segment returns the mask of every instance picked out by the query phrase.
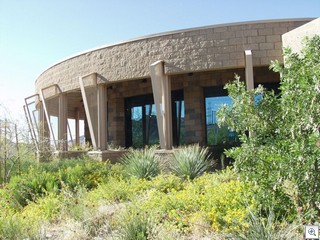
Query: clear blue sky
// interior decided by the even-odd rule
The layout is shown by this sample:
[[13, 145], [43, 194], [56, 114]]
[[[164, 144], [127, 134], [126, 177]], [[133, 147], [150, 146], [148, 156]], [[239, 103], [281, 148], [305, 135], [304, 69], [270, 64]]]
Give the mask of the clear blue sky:
[[11, 0], [0, 0], [0, 104], [10, 110], [14, 118], [21, 114], [24, 97], [34, 94], [34, 83], [38, 75], [48, 67], [62, 59], [88, 49], [137, 37], [150, 34], [194, 27], [224, 23], [255, 20], [290, 18], [319, 17], [320, 9], [320, 0], [220, 0], [164, 0], [160, 1], [146, 0]]

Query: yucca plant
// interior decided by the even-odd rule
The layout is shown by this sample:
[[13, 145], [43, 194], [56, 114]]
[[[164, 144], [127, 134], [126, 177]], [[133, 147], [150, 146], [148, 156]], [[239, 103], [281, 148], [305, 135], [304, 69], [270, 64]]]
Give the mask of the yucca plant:
[[286, 240], [288, 239], [293, 240], [297, 240], [302, 238], [300, 231], [302, 227], [295, 223], [291, 223], [283, 222], [285, 223], [278, 222], [273, 210], [271, 209], [266, 217], [262, 217], [262, 216], [252, 212], [253, 211], [249, 211], [249, 217], [248, 215], [249, 225], [248, 229], [245, 233], [241, 232], [237, 235], [237, 239], [242, 240], [254, 240], [258, 239], [273, 240]]
[[121, 163], [124, 165], [125, 171], [129, 176], [133, 176], [138, 178], [151, 179], [151, 178], [156, 176], [160, 173], [162, 168], [160, 162], [158, 158], [155, 154], [156, 147], [149, 147], [151, 148], [137, 149], [130, 149], [128, 153], [122, 158]]
[[156, 225], [148, 215], [149, 214], [141, 212], [143, 213], [129, 211], [122, 216], [118, 237], [119, 240], [143, 240], [154, 239], [154, 235], [156, 235]]
[[191, 145], [183, 147], [178, 149], [174, 150], [170, 167], [171, 170], [175, 175], [184, 179], [193, 179], [200, 176], [205, 172], [210, 169], [213, 163], [209, 160], [210, 156], [207, 148], [200, 147], [199, 145]]

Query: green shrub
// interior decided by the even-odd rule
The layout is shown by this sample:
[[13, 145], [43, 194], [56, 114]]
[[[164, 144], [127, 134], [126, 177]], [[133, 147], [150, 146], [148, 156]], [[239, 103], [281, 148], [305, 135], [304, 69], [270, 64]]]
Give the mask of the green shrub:
[[152, 219], [151, 218], [148, 213], [144, 212], [139, 212], [132, 209], [127, 212], [125, 212], [121, 218], [120, 223], [119, 233], [118, 235], [119, 239], [124, 240], [144, 240], [153, 239], [153, 236], [155, 236], [155, 232], [156, 226]]
[[153, 178], [150, 184], [150, 189], [153, 189], [160, 192], [167, 193], [171, 192], [172, 191], [179, 191], [184, 189], [185, 185], [183, 181], [179, 178], [177, 176], [171, 175], [160, 175], [154, 178]]
[[[221, 235], [225, 233], [247, 233], [249, 223], [247, 218], [249, 210], [255, 213], [255, 201], [253, 196], [255, 189], [251, 185], [238, 180], [235, 172], [229, 169], [216, 173], [208, 173], [192, 180], [185, 180], [173, 175], [159, 175], [148, 180], [135, 178], [121, 178], [121, 172], [117, 166], [114, 174], [110, 173], [109, 177], [95, 188], [90, 190], [84, 187], [70, 188], [65, 183], [57, 193], [49, 192], [37, 197], [25, 207], [14, 209], [14, 204], [10, 204], [10, 195], [7, 189], [1, 189], [0, 194], [1, 211], [0, 216], [0, 230], [8, 239], [12, 239], [26, 238], [40, 232], [40, 229], [47, 228], [49, 233], [52, 226], [62, 227], [66, 219], [77, 223], [81, 231], [85, 229], [91, 238], [100, 236], [102, 230], [103, 237], [117, 237], [121, 239], [181, 239], [172, 235], [162, 235], [166, 232], [186, 238], [195, 233], [217, 233]], [[14, 228], [18, 229], [17, 233], [13, 232]], [[108, 229], [101, 229], [104, 225]]]
[[40, 197], [35, 200], [35, 202], [32, 202], [22, 209], [19, 213], [19, 214], [23, 219], [27, 219], [31, 222], [34, 222], [39, 224], [41, 221], [50, 221], [56, 219], [61, 212], [62, 205], [65, 204], [60, 196], [54, 193], [50, 193], [44, 197]]
[[[255, 207], [254, 190], [251, 185], [237, 180], [237, 175], [228, 169], [219, 173], [205, 174], [191, 181], [185, 181], [177, 187], [174, 187], [169, 190], [161, 191], [155, 189], [151, 189], [144, 194], [142, 198], [137, 198], [136, 203], [142, 212], [149, 212], [158, 221], [164, 223], [167, 227], [176, 229], [181, 232], [187, 233], [200, 226], [197, 225], [200, 220], [208, 227], [206, 231], [225, 232], [235, 232], [239, 230], [246, 230], [248, 224], [246, 220], [249, 209], [253, 211]], [[156, 177], [150, 182], [153, 183]]]
[[[320, 173], [319, 169], [320, 141], [320, 110], [320, 36], [316, 35], [312, 38], [306, 40], [305, 45], [300, 54], [295, 53], [288, 49], [284, 50], [285, 65], [276, 61], [271, 64], [271, 68], [280, 75], [280, 93], [278, 97], [274, 92], [267, 91], [261, 86], [252, 90], [246, 90], [245, 84], [237, 78], [233, 83], [225, 85], [233, 102], [232, 106], [221, 108], [218, 113], [219, 123], [228, 125], [232, 129], [236, 131], [242, 142], [241, 146], [227, 151], [227, 155], [235, 160], [235, 168], [240, 174], [242, 179], [254, 182], [260, 189], [258, 197], [262, 206], [269, 208], [274, 207], [275, 213], [279, 216], [285, 216], [293, 219], [298, 217], [298, 212], [301, 212], [306, 221], [311, 222], [316, 221], [320, 214], [319, 204], [320, 200]], [[287, 193], [285, 184], [288, 180], [297, 188], [293, 198]], [[254, 97], [259, 95], [259, 102], [254, 102]]]
[[38, 197], [44, 196], [47, 192], [57, 192], [59, 188], [59, 182], [58, 177], [54, 174], [47, 172], [39, 171], [34, 168], [30, 168], [29, 172], [18, 176], [13, 177], [8, 185], [8, 187], [11, 191], [14, 198], [21, 206], [26, 206], [29, 201], [34, 201]]
[[248, 227], [248, 223], [246, 219], [249, 210], [254, 208], [254, 201], [247, 185], [237, 180], [232, 180], [228, 182], [223, 182], [215, 186], [208, 191], [208, 196], [211, 202], [211, 208], [208, 214], [208, 219], [210, 222], [213, 230], [217, 231], [234, 232], [241, 230], [246, 230]]
[[125, 180], [116, 178], [110, 177], [109, 181], [100, 185], [95, 189], [89, 192], [87, 198], [88, 204], [100, 205], [101, 204], [110, 204], [116, 202], [121, 202], [131, 200], [131, 199], [135, 193], [133, 191], [133, 186], [132, 186], [127, 182]]
[[198, 145], [189, 145], [191, 146], [182, 147], [178, 149], [174, 150], [173, 155], [171, 162], [170, 168], [173, 173], [179, 177], [186, 179], [193, 179], [200, 176], [205, 172], [209, 170], [212, 164], [209, 159], [210, 155], [208, 153], [208, 148], [203, 148]]
[[57, 172], [60, 181], [61, 181], [70, 188], [73, 189], [77, 188], [79, 186], [83, 186], [89, 189], [96, 187], [98, 183], [105, 181], [109, 175], [111, 164], [108, 162], [101, 162], [89, 160], [77, 159], [75, 160], [64, 160], [40, 165], [40, 171], [42, 170], [54, 174]]
[[121, 161], [125, 168], [125, 172], [126, 172], [128, 176], [133, 176], [139, 178], [151, 179], [151, 178], [156, 176], [161, 173], [162, 168], [159, 159], [155, 154], [156, 147], [151, 147], [150, 148], [138, 149], [130, 149], [128, 153], [123, 157]]
[[24, 239], [37, 239], [38, 231], [37, 232], [38, 229], [36, 225], [35, 225], [27, 219], [25, 219], [17, 215], [8, 215], [8, 216], [0, 218], [0, 239], [6, 240], [7, 239], [13, 240]]
[[78, 160], [73, 160], [71, 161], [67, 160], [64, 162], [42, 163], [35, 167], [31, 167], [28, 172], [12, 178], [7, 187], [11, 190], [14, 197], [22, 206], [26, 206], [29, 201], [35, 201], [36, 198], [43, 196], [49, 193], [58, 193], [65, 185], [71, 190], [76, 191], [77, 188], [82, 187], [89, 189], [95, 188], [100, 183], [106, 181], [109, 175], [110, 163], [106, 162], [102, 162]]
[[273, 210], [270, 210], [265, 218], [262, 214], [258, 215], [250, 211], [248, 217], [248, 222], [249, 224], [247, 230], [239, 232], [236, 237], [242, 240], [254, 240], [258, 239], [273, 240], [275, 239], [280, 240], [288, 240], [286, 239], [294, 240], [298, 240], [302, 238], [301, 234], [302, 230], [297, 224], [293, 223], [290, 224], [286, 223], [282, 223], [278, 222], [274, 214]]

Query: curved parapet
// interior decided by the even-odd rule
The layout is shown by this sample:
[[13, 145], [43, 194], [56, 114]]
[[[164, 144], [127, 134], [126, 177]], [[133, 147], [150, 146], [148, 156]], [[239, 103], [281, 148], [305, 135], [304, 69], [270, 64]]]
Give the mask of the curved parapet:
[[243, 55], [245, 50], [253, 50], [253, 66], [260, 66], [268, 65], [271, 60], [277, 59], [282, 60], [282, 48], [281, 35], [312, 20], [310, 19], [290, 19], [288, 20], [278, 20], [250, 22], [217, 25], [183, 30], [153, 35], [98, 48], [84, 52], [57, 63], [43, 72], [36, 81], [36, 91], [57, 83], [63, 92], [79, 89], [79, 77], [93, 72], [97, 72], [110, 82], [136, 79], [149, 77], [149, 65], [158, 60], [165, 60], [165, 74], [170, 75], [191, 72], [207, 71], [220, 69], [243, 68], [245, 63]]

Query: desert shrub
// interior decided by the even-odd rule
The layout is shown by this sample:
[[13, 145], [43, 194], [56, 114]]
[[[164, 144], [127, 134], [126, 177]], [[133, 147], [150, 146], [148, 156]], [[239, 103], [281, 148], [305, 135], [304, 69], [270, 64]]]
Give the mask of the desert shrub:
[[122, 240], [142, 240], [155, 239], [153, 238], [156, 234], [156, 225], [148, 213], [144, 212], [140, 212], [133, 209], [130, 209], [122, 215], [120, 221], [119, 229], [118, 238]]
[[125, 175], [125, 168], [123, 164], [119, 163], [114, 163], [116, 164], [111, 164], [109, 169], [110, 171], [109, 175], [113, 177], [119, 178], [123, 178]]
[[220, 173], [206, 174], [197, 178], [192, 181], [188, 180], [183, 182], [183, 187], [174, 188], [164, 191], [158, 191], [154, 189], [147, 191], [143, 198], [138, 198], [136, 205], [143, 211], [152, 213], [157, 221], [164, 223], [167, 227], [176, 229], [181, 232], [188, 233], [198, 226], [198, 220], [203, 222], [204, 225], [209, 226], [207, 230], [226, 232], [234, 232], [240, 229], [244, 230], [247, 226], [246, 218], [250, 207], [253, 211], [255, 207], [255, 202], [253, 198], [254, 193], [251, 185], [247, 184], [236, 179], [236, 175], [228, 169]]
[[106, 162], [84, 161], [83, 163], [77, 164], [73, 166], [70, 166], [64, 169], [59, 169], [59, 179], [67, 185], [72, 189], [82, 186], [88, 189], [94, 188], [100, 183], [106, 180], [109, 175], [110, 164]]
[[171, 175], [159, 175], [149, 180], [142, 178], [143, 179], [134, 178], [126, 179], [128, 178], [109, 177], [108, 181], [101, 184], [96, 188], [88, 192], [85, 198], [86, 205], [90, 206], [91, 205], [97, 206], [102, 205], [106, 205], [110, 204], [128, 202], [144, 199], [145, 197], [153, 192], [160, 192], [165, 194], [174, 191], [178, 191], [184, 189], [185, 183], [179, 178], [175, 176]]
[[80, 185], [85, 187], [89, 189], [96, 187], [99, 182], [106, 180], [109, 175], [111, 164], [108, 162], [101, 162], [83, 159], [77, 159], [73, 160], [63, 160], [55, 162], [47, 163], [39, 165], [39, 170], [52, 173], [58, 173], [59, 180], [63, 182], [67, 185], [72, 189], [73, 189]]
[[149, 187], [149, 188], [160, 192], [167, 193], [171, 192], [172, 191], [179, 191], [185, 188], [185, 184], [184, 183], [179, 177], [172, 175], [159, 175], [151, 180]]
[[[305, 46], [300, 54], [294, 53], [289, 49], [285, 49], [284, 56], [286, 60], [284, 65], [276, 61], [272, 63], [271, 68], [276, 72], [280, 73], [280, 95], [278, 96], [260, 86], [253, 90], [247, 91], [244, 84], [237, 78], [233, 83], [225, 85], [233, 102], [233, 106], [222, 108], [218, 113], [218, 117], [221, 124], [226, 124], [239, 134], [242, 145], [227, 151], [227, 155], [235, 159], [235, 168], [240, 174], [243, 180], [254, 182], [260, 190], [258, 195], [261, 205], [267, 208], [274, 207], [275, 214], [292, 220], [297, 217], [297, 210], [300, 209], [304, 218], [308, 221], [315, 221], [320, 214], [319, 204], [320, 200], [320, 175], [319, 171], [320, 137], [319, 127], [320, 119], [320, 36], [316, 36], [305, 41]], [[288, 192], [284, 184], [289, 181], [297, 188], [293, 198]], [[254, 103], [254, 97], [260, 95], [260, 100]]]
[[49, 193], [58, 193], [65, 185], [71, 190], [76, 191], [77, 188], [82, 187], [89, 189], [95, 188], [100, 183], [104, 181], [108, 178], [110, 165], [108, 162], [101, 162], [77, 160], [77, 161], [72, 160], [64, 163], [58, 162], [41, 164], [35, 167], [31, 167], [28, 172], [12, 178], [7, 187], [11, 190], [14, 197], [22, 206], [26, 206], [29, 201], [33, 201], [38, 197], [44, 196]]
[[0, 218], [0, 239], [11, 239], [15, 240], [22, 239], [37, 239], [38, 231], [38, 229], [36, 225], [35, 225], [27, 219], [23, 218], [18, 215], [8, 215]]
[[248, 227], [246, 231], [242, 231], [237, 234], [237, 239], [246, 240], [254, 240], [258, 239], [275, 240], [273, 239], [282, 240], [288, 240], [286, 239], [294, 240], [298, 240], [302, 238], [302, 227], [295, 223], [290, 223], [284, 222], [282, 223], [278, 221], [271, 208], [268, 212], [267, 216], [263, 216], [256, 213], [250, 211], [248, 217], [247, 216], [248, 222]]
[[87, 200], [88, 204], [100, 205], [101, 204], [110, 204], [114, 202], [122, 202], [130, 200], [134, 196], [135, 192], [133, 190], [132, 186], [128, 182], [123, 179], [121, 179], [110, 177], [109, 181], [105, 183], [101, 184], [95, 189], [94, 189], [88, 193]]
[[22, 207], [19, 201], [15, 198], [14, 194], [15, 192], [7, 186], [5, 186], [1, 189], [0, 190], [0, 217], [3, 216], [13, 214], [17, 212], [22, 209]]
[[205, 172], [212, 166], [212, 162], [210, 162], [209, 157], [208, 148], [203, 148], [198, 145], [189, 145], [191, 146], [182, 147], [174, 151], [172, 159], [170, 168], [173, 173], [178, 176], [184, 179], [193, 179], [200, 176]]
[[[159, 175], [148, 180], [144, 179], [121, 177], [121, 171], [116, 170], [114, 175], [111, 175], [94, 189], [88, 189], [81, 187], [73, 189], [65, 185], [56, 193], [50, 192], [38, 197], [23, 208], [15, 209], [4, 199], [9, 199], [10, 195], [0, 201], [3, 213], [0, 213], [0, 227], [6, 236], [14, 236], [32, 239], [33, 234], [39, 233], [41, 228], [50, 231], [51, 226], [63, 226], [65, 220], [73, 222], [72, 229], [82, 231], [87, 238], [98, 237], [99, 231], [105, 231], [102, 236], [114, 239], [176, 239], [180, 236], [189, 236], [194, 233], [208, 234], [215, 233], [222, 235], [226, 233], [242, 233], [247, 231], [249, 210], [255, 213], [255, 203], [253, 196], [255, 190], [251, 185], [238, 180], [234, 171], [227, 169], [217, 173], [206, 173], [199, 177], [192, 180], [185, 180], [173, 175]], [[13, 235], [13, 228], [17, 228], [17, 234]], [[10, 223], [9, 219], [17, 219]]]
[[8, 183], [12, 177], [28, 172], [30, 167], [36, 167], [38, 164], [35, 156], [34, 149], [33, 149], [29, 146], [25, 144], [19, 144], [19, 156], [18, 153], [17, 153], [6, 161], [7, 167], [7, 169]]
[[0, 209], [5, 213], [0, 214], [0, 239], [40, 239], [41, 231], [44, 226], [53, 224], [65, 218], [71, 218], [75, 219], [79, 218], [83, 221], [85, 213], [89, 211], [89, 207], [85, 207], [80, 200], [82, 198], [73, 192], [65, 188], [60, 194], [50, 192], [44, 196], [36, 198], [34, 202], [31, 202], [26, 206], [18, 210], [5, 211], [5, 207]]
[[61, 198], [58, 194], [54, 193], [50, 193], [46, 195], [47, 196], [37, 198], [34, 202], [32, 202], [22, 209], [19, 213], [19, 214], [22, 218], [27, 219], [31, 222], [38, 224], [42, 221], [50, 221], [56, 219], [61, 212], [62, 204], [64, 204]]
[[210, 221], [213, 230], [218, 231], [234, 232], [248, 228], [248, 224], [246, 218], [248, 215], [248, 209], [253, 208], [253, 202], [252, 197], [249, 191], [247, 186], [243, 182], [231, 180], [231, 181], [222, 183], [218, 185], [211, 189], [208, 193], [210, 192], [211, 208], [208, 214], [208, 218]]
[[37, 197], [44, 196], [48, 192], [57, 192], [59, 188], [59, 182], [57, 176], [48, 172], [42, 172], [38, 171], [34, 168], [30, 168], [28, 173], [22, 174], [23, 175], [13, 177], [8, 185], [9, 190], [10, 189], [15, 200], [20, 203], [21, 206], [26, 206], [29, 201], [34, 201]]
[[139, 178], [151, 179], [153, 177], [157, 176], [161, 171], [161, 164], [158, 158], [155, 154], [156, 147], [152, 147], [148, 148], [147, 147], [143, 149], [130, 149], [127, 154], [123, 157], [121, 161], [124, 166], [126, 172], [128, 176], [131, 176]]

